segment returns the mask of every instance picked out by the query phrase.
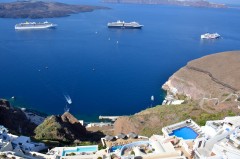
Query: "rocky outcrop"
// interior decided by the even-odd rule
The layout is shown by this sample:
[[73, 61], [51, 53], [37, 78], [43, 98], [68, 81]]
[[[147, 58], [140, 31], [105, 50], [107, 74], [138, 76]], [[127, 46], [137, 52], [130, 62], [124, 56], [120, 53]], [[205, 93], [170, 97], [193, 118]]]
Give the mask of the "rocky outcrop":
[[202, 7], [219, 8], [227, 8], [227, 6], [223, 4], [221, 4], [211, 3], [205, 0], [103, 0], [104, 2], [111, 3], [125, 3], [142, 4], [152, 4], [169, 5], [187, 6], [198, 7]]
[[67, 142], [72, 142], [75, 140], [84, 140], [86, 137], [86, 132], [87, 134], [85, 127], [81, 125], [81, 123], [72, 115], [68, 112], [65, 112], [63, 115], [59, 116], [55, 116], [53, 115], [49, 117], [41, 124], [35, 129], [35, 137], [36, 139], [45, 140], [55, 140]]
[[0, 100], [0, 125], [3, 125], [9, 129], [11, 133], [18, 134], [26, 135], [30, 136], [33, 135], [33, 132], [37, 125], [28, 120], [25, 114], [22, 110], [18, 108], [14, 108], [10, 106], [10, 104], [7, 100], [1, 99]]
[[0, 17], [3, 18], [46, 18], [61, 17], [68, 16], [72, 14], [83, 12], [90, 12], [97, 9], [108, 9], [105, 7], [94, 6], [80, 5], [73, 5], [56, 2], [36, 1], [18, 1], [16, 2], [4, 3], [0, 3]]
[[206, 56], [192, 61], [171, 76], [167, 82], [163, 85], [163, 89], [167, 90], [169, 93], [178, 94], [183, 94], [191, 97], [192, 99], [197, 100], [204, 98], [217, 98], [221, 100], [225, 99], [224, 94], [238, 93], [240, 89], [240, 84], [237, 79], [240, 79], [240, 62], [239, 64], [240, 56], [240, 51], [233, 51], [231, 52], [225, 52]]
[[5, 107], [11, 108], [10, 107], [10, 102], [4, 99], [0, 99], [0, 106]]

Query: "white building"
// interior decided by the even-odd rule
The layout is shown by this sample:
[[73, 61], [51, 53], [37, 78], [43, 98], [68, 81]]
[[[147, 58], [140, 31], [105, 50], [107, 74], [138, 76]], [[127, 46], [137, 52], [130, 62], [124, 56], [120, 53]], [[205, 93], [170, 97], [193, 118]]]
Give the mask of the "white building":
[[17, 146], [18, 144], [22, 150], [27, 152], [30, 151], [36, 151], [36, 152], [40, 151], [44, 149], [46, 149], [46, 147], [44, 143], [39, 143], [31, 142], [31, 139], [29, 137], [23, 136], [21, 136], [17, 138], [12, 141], [13, 147]]
[[202, 127], [202, 129], [205, 133], [205, 137], [199, 138], [195, 140], [194, 149], [195, 154], [195, 158], [206, 159], [222, 158], [225, 159], [239, 159], [240, 157], [240, 151], [239, 147], [240, 143], [240, 116], [236, 116], [234, 117], [227, 117], [222, 120], [208, 121], [204, 127]]

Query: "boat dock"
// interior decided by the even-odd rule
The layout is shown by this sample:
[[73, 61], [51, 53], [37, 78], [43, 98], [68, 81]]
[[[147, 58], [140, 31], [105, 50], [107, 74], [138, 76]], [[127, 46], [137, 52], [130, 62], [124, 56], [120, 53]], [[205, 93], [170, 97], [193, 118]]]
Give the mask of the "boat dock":
[[99, 116], [99, 118], [100, 120], [105, 119], [107, 119], [112, 121], [116, 121], [120, 116]]

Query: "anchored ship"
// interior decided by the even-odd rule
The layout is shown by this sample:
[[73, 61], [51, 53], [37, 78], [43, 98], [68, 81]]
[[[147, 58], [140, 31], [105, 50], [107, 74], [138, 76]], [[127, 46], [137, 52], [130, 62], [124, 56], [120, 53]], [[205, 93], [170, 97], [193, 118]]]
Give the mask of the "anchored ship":
[[16, 30], [22, 30], [37, 29], [44, 29], [51, 28], [55, 28], [57, 25], [46, 21], [42, 23], [40, 21], [39, 23], [33, 22], [28, 22], [16, 24], [15, 27]]
[[211, 33], [205, 33], [207, 34], [203, 34], [201, 35], [201, 39], [215, 39], [220, 38], [220, 35], [217, 33], [209, 34]]
[[134, 22], [126, 22], [118, 20], [117, 22], [111, 22], [106, 25], [110, 28], [121, 28], [125, 29], [123, 28], [136, 29], [134, 28], [139, 29], [140, 29], [144, 26], [139, 24], [140, 23]]

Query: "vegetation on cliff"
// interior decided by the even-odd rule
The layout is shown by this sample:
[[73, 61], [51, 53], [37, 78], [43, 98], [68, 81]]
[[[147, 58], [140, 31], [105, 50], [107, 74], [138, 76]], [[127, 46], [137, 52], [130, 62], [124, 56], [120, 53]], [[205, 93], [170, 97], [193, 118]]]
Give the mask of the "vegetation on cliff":
[[18, 135], [23, 135], [30, 136], [34, 142], [34, 140], [41, 142], [45, 142], [49, 147], [70, 145], [71, 146], [96, 144], [100, 142], [101, 137], [106, 136], [100, 131], [87, 131], [85, 127], [71, 114], [69, 112], [65, 112], [63, 115], [52, 115], [48, 117], [39, 125], [34, 124], [25, 114], [22, 110], [18, 108], [12, 107], [8, 101], [4, 99], [0, 99], [0, 125], [2, 125], [9, 129], [10, 133]]
[[142, 135], [150, 136], [154, 134], [161, 134], [162, 127], [182, 121], [190, 118], [197, 122], [200, 125], [205, 125], [206, 121], [209, 120], [217, 120], [227, 116], [232, 116], [236, 115], [240, 112], [239, 110], [235, 111], [234, 111], [230, 108], [223, 109], [218, 111], [217, 109], [215, 113], [211, 113], [207, 112], [199, 107], [197, 103], [194, 102], [190, 102], [190, 103], [178, 105], [161, 105], [151, 108], [147, 109], [136, 114], [131, 116], [122, 117], [117, 120], [114, 125], [115, 134], [122, 132], [124, 133], [135, 132]]
[[73, 117], [70, 113], [66, 112], [61, 116], [53, 116], [53, 115], [49, 117], [41, 124], [35, 129], [35, 138], [41, 140], [54, 140], [58, 141], [69, 142], [73, 141], [77, 139], [81, 140], [85, 137], [86, 133], [86, 129], [79, 123], [77, 119]]
[[68, 144], [69, 145], [85, 145], [86, 141], [90, 141], [86, 143], [89, 144], [92, 142], [99, 142], [100, 138], [104, 136], [105, 135], [100, 132], [90, 132], [86, 130], [84, 126], [83, 127], [76, 118], [68, 112], [65, 112], [64, 114], [60, 116], [56, 116], [52, 115], [45, 119], [45, 121], [36, 128], [34, 132], [35, 132], [35, 139], [43, 141], [46, 143], [50, 143], [51, 144], [55, 142], [56, 145]]

